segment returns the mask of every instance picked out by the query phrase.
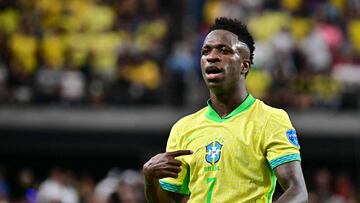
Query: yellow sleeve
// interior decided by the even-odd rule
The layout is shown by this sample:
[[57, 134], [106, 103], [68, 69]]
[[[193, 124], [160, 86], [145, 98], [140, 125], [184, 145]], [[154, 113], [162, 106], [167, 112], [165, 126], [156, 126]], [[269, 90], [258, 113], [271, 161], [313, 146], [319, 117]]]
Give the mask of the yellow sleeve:
[[299, 150], [300, 148], [295, 130], [291, 123], [289, 118], [286, 112], [282, 110], [276, 110], [269, 118], [266, 125], [264, 130], [265, 136], [265, 147], [266, 157], [272, 169], [273, 169], [282, 164], [287, 163], [293, 161], [301, 161], [300, 152]]
[[[160, 184], [163, 189], [168, 191], [182, 194], [186, 194], [186, 195], [190, 193], [188, 188], [189, 178], [189, 167], [181, 156], [176, 158], [182, 162], [181, 169], [179, 173], [177, 178], [164, 178], [160, 180], [159, 179]], [[175, 124], [171, 130], [169, 138], [168, 138], [166, 150], [167, 152], [179, 150], [182, 150], [181, 145], [181, 143], [179, 143], [179, 136], [181, 136], [181, 129], [178, 124], [179, 123]]]

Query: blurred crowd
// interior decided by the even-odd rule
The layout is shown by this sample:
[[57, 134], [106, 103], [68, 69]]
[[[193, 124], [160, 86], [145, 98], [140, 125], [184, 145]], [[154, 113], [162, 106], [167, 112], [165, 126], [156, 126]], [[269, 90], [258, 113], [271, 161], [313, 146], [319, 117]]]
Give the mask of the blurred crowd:
[[[143, 177], [141, 173], [132, 169], [121, 170], [117, 168], [110, 169], [106, 176], [97, 180], [92, 176], [81, 174], [75, 174], [71, 169], [57, 168], [53, 168], [47, 177], [43, 178], [36, 177], [31, 169], [28, 168], [20, 169], [17, 173], [15, 181], [9, 181], [6, 175], [6, 171], [3, 167], [0, 172], [0, 203], [58, 203], [62, 202], [71, 203], [145, 203]], [[338, 171], [332, 171], [327, 168], [317, 168], [312, 171], [311, 180], [306, 179], [309, 192], [309, 203], [355, 203], [360, 202], [360, 191], [356, 190], [354, 180], [349, 173]], [[279, 186], [274, 195], [275, 200], [282, 192]]]
[[332, 173], [329, 169], [325, 168], [321, 168], [316, 170], [312, 176], [312, 182], [308, 184], [309, 194], [309, 203], [356, 203], [360, 201], [359, 193], [358, 189], [354, 186], [354, 177], [350, 175], [345, 172]]
[[130, 169], [122, 170], [118, 168], [111, 168], [105, 177], [96, 180], [93, 175], [81, 174], [77, 174], [71, 169], [55, 167], [50, 171], [48, 176], [44, 178], [36, 177], [35, 173], [29, 168], [20, 169], [15, 176], [17, 180], [7, 180], [6, 171], [3, 167], [0, 172], [0, 202], [3, 203], [86, 203], [144, 203], [145, 201], [143, 185], [144, 183], [142, 174], [135, 170]]
[[189, 105], [203, 104], [207, 96], [207, 92], [203, 85], [199, 68], [199, 51], [208, 28], [216, 16], [223, 16], [239, 18], [247, 24], [256, 41], [255, 61], [247, 80], [250, 91], [254, 95], [277, 107], [291, 107], [299, 109], [318, 108], [343, 109], [359, 109], [360, 65], [360, 3], [356, 0], [203, 0], [194, 1], [188, 0], [171, 2], [164, 0], [34, 0], [0, 0], [0, 104], [41, 105], [101, 105], [156, 104]]

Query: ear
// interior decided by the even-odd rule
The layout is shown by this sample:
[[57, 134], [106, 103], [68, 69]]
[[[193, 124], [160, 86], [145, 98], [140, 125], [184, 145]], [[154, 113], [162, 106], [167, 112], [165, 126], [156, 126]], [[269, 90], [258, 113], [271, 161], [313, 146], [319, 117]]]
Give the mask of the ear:
[[241, 74], [246, 75], [250, 69], [251, 68], [251, 64], [249, 59], [245, 59], [242, 63], [241, 68], [242, 66]]

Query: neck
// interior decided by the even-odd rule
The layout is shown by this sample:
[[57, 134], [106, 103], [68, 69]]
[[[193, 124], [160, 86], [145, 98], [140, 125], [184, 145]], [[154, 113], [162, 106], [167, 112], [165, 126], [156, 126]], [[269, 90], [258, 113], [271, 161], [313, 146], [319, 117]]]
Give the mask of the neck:
[[210, 92], [210, 98], [213, 109], [218, 113], [220, 117], [224, 118], [225, 117], [229, 114], [236, 108], [245, 100], [248, 95], [248, 93], [245, 87], [245, 85], [242, 85], [238, 87], [221, 93], [215, 93], [211, 91]]

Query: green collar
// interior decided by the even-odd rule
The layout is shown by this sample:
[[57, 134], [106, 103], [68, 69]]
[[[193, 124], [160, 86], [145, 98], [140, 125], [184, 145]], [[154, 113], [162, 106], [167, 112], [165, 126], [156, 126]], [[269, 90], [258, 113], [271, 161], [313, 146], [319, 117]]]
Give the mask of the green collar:
[[248, 95], [245, 99], [240, 105], [224, 118], [221, 118], [213, 108], [211, 105], [211, 101], [210, 98], [207, 102], [208, 106], [208, 110], [206, 113], [206, 117], [211, 120], [216, 122], [221, 123], [240, 113], [249, 109], [256, 100], [251, 94], [248, 94]]

